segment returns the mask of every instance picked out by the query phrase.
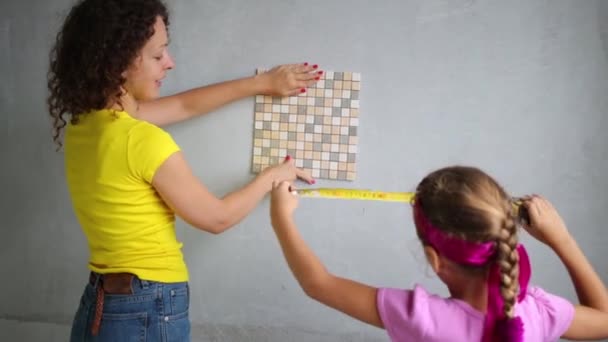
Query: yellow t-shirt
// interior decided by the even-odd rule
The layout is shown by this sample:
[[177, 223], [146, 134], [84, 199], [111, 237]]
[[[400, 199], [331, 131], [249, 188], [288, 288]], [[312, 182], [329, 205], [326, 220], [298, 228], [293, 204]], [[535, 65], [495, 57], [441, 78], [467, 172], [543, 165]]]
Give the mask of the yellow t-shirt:
[[88, 240], [90, 252], [89, 269], [101, 273], [129, 272], [143, 279], [162, 282], [180, 282], [188, 280], [188, 274], [181, 250], [182, 244], [176, 240], [174, 214], [151, 185], [152, 178], [160, 165], [179, 148], [170, 135], [157, 126], [138, 120], [121, 111], [99, 110], [80, 116], [77, 125], [68, 124], [65, 134], [65, 162], [67, 182], [76, 215]]

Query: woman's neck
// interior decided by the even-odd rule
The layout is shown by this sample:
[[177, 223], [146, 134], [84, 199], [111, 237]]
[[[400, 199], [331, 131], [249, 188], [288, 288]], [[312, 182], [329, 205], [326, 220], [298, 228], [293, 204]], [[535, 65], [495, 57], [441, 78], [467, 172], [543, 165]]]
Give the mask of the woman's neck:
[[139, 103], [131, 94], [127, 92], [123, 92], [123, 93], [119, 99], [109, 106], [110, 109], [118, 110], [127, 112], [131, 117], [137, 117], [139, 109]]

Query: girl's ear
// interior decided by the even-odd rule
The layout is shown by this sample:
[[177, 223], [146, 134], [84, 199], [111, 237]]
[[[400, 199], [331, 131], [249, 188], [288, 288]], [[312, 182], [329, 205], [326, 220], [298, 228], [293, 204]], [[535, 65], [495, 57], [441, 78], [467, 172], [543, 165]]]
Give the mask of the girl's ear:
[[435, 273], [438, 273], [440, 269], [441, 265], [441, 259], [439, 255], [436, 250], [432, 247], [427, 245], [428, 246], [424, 246], [424, 252], [427, 259], [427, 260], [433, 269]]

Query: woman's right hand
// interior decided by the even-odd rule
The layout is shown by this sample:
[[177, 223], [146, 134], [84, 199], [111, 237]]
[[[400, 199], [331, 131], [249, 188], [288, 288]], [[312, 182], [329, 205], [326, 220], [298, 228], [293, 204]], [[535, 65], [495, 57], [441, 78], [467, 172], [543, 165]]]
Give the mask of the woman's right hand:
[[268, 188], [271, 189], [272, 182], [276, 182], [277, 184], [284, 181], [292, 182], [297, 179], [301, 179], [309, 184], [315, 184], [315, 181], [312, 177], [309, 172], [304, 170], [296, 168], [292, 158], [288, 155], [282, 163], [266, 168], [262, 173], [270, 176], [269, 178], [271, 183]]
[[523, 205], [528, 211], [530, 219], [529, 224], [524, 224], [524, 228], [535, 238], [552, 248], [572, 238], [564, 222], [557, 211], [547, 199], [537, 195], [524, 197]]

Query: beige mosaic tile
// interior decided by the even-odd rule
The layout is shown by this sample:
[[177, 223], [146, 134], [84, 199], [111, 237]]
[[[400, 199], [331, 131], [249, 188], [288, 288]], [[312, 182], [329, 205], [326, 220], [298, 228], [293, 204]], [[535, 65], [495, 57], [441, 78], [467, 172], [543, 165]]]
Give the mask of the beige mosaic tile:
[[[359, 100], [361, 76], [358, 72], [341, 72], [325, 71], [321, 79], [304, 93], [297, 96], [283, 98], [259, 95], [255, 99], [252, 171], [257, 173], [269, 166], [281, 162], [288, 154], [294, 158], [296, 166], [309, 171], [314, 178], [353, 181], [356, 176], [356, 163], [360, 106]], [[258, 73], [265, 71], [258, 69]]]

